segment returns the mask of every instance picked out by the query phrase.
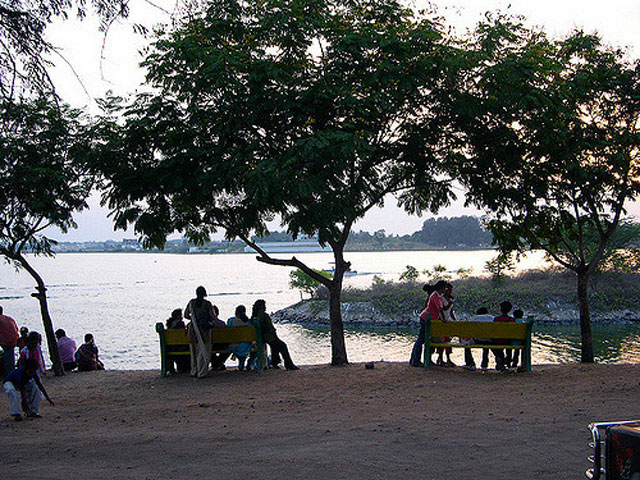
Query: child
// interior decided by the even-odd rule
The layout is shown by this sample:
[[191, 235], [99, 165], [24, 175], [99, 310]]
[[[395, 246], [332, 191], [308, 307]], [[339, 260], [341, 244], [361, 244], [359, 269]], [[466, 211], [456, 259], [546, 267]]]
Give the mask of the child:
[[[497, 348], [492, 350], [496, 359], [496, 370], [502, 371], [511, 365], [511, 349], [503, 349]], [[514, 319], [508, 315], [512, 308], [511, 302], [507, 301], [503, 301], [500, 305], [500, 309], [501, 315], [494, 318], [494, 322], [514, 322]], [[493, 344], [500, 345], [510, 344], [508, 341], [497, 339], [492, 342]]]
[[19, 365], [23, 365], [26, 360], [31, 359], [35, 360], [37, 364], [37, 371], [38, 375], [46, 375], [44, 359], [41, 348], [42, 336], [36, 331], [32, 331], [27, 334], [26, 345], [20, 352]]
[[20, 412], [20, 406], [22, 404], [26, 417], [40, 418], [39, 409], [39, 405], [42, 397], [41, 392], [53, 407], [54, 403], [48, 395], [37, 374], [38, 364], [35, 359], [29, 358], [24, 361], [22, 365], [12, 371], [4, 380], [4, 388], [8, 396], [11, 411], [11, 415], [15, 421], [21, 421], [23, 418]]
[[[229, 345], [229, 349], [231, 350], [238, 360], [238, 370], [244, 370], [247, 356], [250, 354], [252, 347], [252, 342], [241, 342], [241, 343]], [[227, 323], [229, 327], [245, 327], [251, 325], [250, 320], [246, 314], [246, 308], [243, 304], [236, 307], [236, 308], [234, 317], [229, 318]]]
[[[477, 322], [492, 322], [494, 317], [488, 313], [488, 309], [485, 307], [481, 307], [476, 310], [476, 314], [470, 321]], [[462, 368], [473, 371], [477, 368], [472, 354], [471, 349], [465, 349], [465, 366]], [[481, 368], [483, 372], [486, 372], [488, 368], [489, 358], [489, 349], [483, 349], [482, 355]], [[475, 339], [464, 339], [468, 341], [468, 344], [478, 343], [481, 344], [486, 344], [490, 343], [490, 340], [477, 338]]]
[[[511, 364], [511, 368], [515, 368], [519, 370], [519, 371], [524, 369], [524, 365], [520, 368], [518, 368], [518, 364], [519, 356], [520, 352], [522, 352], [522, 361], [524, 364], [524, 353], [522, 350], [514, 349], [512, 354], [513, 356]], [[514, 321], [518, 323], [525, 323], [523, 318], [524, 312], [520, 309], [516, 309], [513, 313]], [[524, 342], [521, 340], [512, 340], [512, 345], [524, 345]]]

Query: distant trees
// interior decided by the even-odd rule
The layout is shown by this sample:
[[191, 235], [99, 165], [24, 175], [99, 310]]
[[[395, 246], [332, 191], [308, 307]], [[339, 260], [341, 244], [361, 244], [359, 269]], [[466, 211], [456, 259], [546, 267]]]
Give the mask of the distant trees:
[[36, 281], [36, 293], [32, 294], [38, 300], [50, 355], [55, 375], [64, 375], [48, 307], [45, 282], [32, 265], [26, 254], [53, 256], [52, 241], [43, 234], [45, 229], [54, 225], [64, 232], [75, 226], [72, 214], [86, 207], [86, 200], [94, 183], [84, 167], [90, 144], [78, 112], [44, 97], [33, 101], [0, 101], [0, 176], [2, 183], [0, 190], [0, 255], [18, 268], [24, 268]]
[[430, 218], [423, 223], [422, 229], [411, 236], [413, 240], [418, 241], [427, 245], [449, 247], [447, 248], [466, 247], [486, 247], [491, 245], [493, 238], [491, 234], [482, 224], [479, 218], [472, 216], [454, 217]]
[[[100, 169], [108, 180], [106, 198], [120, 227], [133, 223], [148, 245], [163, 245], [168, 234], [178, 229], [193, 241], [205, 242], [216, 228], [225, 228], [228, 236], [241, 238], [259, 252], [258, 260], [270, 264], [298, 268], [328, 288], [330, 297], [332, 364], [347, 364], [340, 302], [344, 272], [350, 267], [343, 254], [353, 223], [391, 195], [409, 212], [435, 211], [452, 197], [445, 167], [451, 152], [448, 146], [451, 131], [448, 112], [457, 52], [439, 23], [424, 18], [394, 1], [380, 0], [269, 0], [262, 2], [223, 0], [192, 8], [174, 26], [160, 33], [145, 61], [150, 93], [139, 95], [131, 105], [120, 110], [124, 123], [105, 122], [103, 133], [110, 137]], [[320, 275], [296, 258], [273, 258], [251, 239], [266, 234], [266, 222], [278, 216], [293, 237], [316, 234], [319, 242], [332, 248], [336, 271], [332, 279]]]
[[460, 177], [468, 189], [470, 202], [490, 211], [488, 226], [503, 252], [520, 252], [528, 248], [543, 249], [554, 261], [576, 274], [582, 339], [582, 362], [594, 361], [589, 306], [589, 280], [615, 236], [628, 201], [640, 194], [640, 64], [628, 60], [625, 53], [604, 45], [598, 36], [577, 31], [563, 40], [551, 40], [542, 32], [525, 28], [518, 20], [497, 17], [477, 28], [474, 52], [470, 57], [468, 82], [460, 95], [459, 119], [466, 133], [467, 154], [458, 164]]

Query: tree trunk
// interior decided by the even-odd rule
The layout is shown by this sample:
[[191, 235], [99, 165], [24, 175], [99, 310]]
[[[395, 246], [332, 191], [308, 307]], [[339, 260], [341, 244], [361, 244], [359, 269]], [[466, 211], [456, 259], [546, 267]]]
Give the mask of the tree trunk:
[[17, 259], [20, 263], [29, 273], [33, 277], [37, 284], [36, 288], [37, 292], [32, 294], [33, 297], [38, 299], [40, 307], [42, 321], [44, 327], [47, 344], [55, 376], [60, 376], [65, 375], [54, 332], [53, 323], [49, 313], [46, 294], [46, 287], [44, 281], [31, 265], [26, 260], [21, 254]]
[[344, 274], [350, 265], [344, 260], [343, 256], [342, 245], [337, 246], [333, 244], [335, 267], [334, 272], [334, 276], [329, 288], [329, 307], [331, 330], [331, 343], [332, 357], [331, 364], [336, 366], [348, 364], [341, 308], [341, 297]]
[[331, 330], [331, 349], [332, 357], [331, 364], [336, 366], [348, 364], [342, 316], [341, 313], [341, 297], [342, 283], [340, 278], [339, 286], [332, 286], [329, 290], [329, 306]]
[[580, 314], [581, 338], [581, 362], [588, 363], [594, 363], [594, 358], [592, 328], [590, 316], [588, 297], [589, 270], [580, 270], [578, 273], [578, 298]]

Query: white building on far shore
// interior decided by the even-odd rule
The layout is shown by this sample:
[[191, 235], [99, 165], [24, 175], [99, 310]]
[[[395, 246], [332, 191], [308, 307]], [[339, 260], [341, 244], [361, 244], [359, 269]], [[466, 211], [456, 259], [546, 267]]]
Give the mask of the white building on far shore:
[[[289, 253], [312, 252], [331, 252], [331, 248], [327, 246], [322, 247], [317, 241], [311, 240], [304, 240], [306, 241], [284, 242], [270, 242], [258, 243], [257, 245], [267, 253]], [[247, 246], [243, 249], [247, 253], [252, 253], [256, 251], [251, 246]]]

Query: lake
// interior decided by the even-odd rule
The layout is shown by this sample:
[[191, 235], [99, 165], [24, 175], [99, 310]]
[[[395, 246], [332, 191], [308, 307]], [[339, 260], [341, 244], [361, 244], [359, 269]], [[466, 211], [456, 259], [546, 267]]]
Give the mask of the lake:
[[[231, 317], [237, 304], [245, 304], [249, 311], [253, 301], [265, 298], [269, 311], [275, 311], [299, 301], [300, 293], [288, 288], [290, 268], [266, 265], [256, 261], [254, 254], [202, 255], [179, 255], [152, 253], [61, 254], [54, 258], [33, 258], [33, 264], [48, 284], [49, 305], [55, 328], [62, 328], [79, 343], [86, 332], [93, 333], [107, 369], [159, 369], [159, 342], [154, 327], [156, 322], [166, 320], [173, 308], [184, 308], [198, 285], [205, 285], [209, 294], [208, 299], [219, 307], [223, 319]], [[421, 270], [442, 264], [452, 271], [462, 268], [473, 268], [473, 274], [482, 274], [485, 262], [495, 256], [494, 250], [476, 251], [424, 251], [347, 253], [346, 257], [358, 275], [346, 278], [345, 285], [363, 286], [371, 284], [374, 276], [396, 280], [409, 264]], [[416, 333], [413, 329], [346, 330], [347, 349], [350, 361], [407, 361]], [[30, 296], [35, 283], [25, 271], [17, 272], [8, 264], [0, 264], [0, 302], [6, 314], [14, 318], [20, 326], [43, 332], [37, 301]], [[600, 361], [610, 363], [635, 363], [640, 361], [640, 324], [594, 325], [596, 355]], [[534, 328], [533, 363], [560, 363], [577, 361], [579, 357], [579, 329], [577, 325], [551, 326], [538, 324]], [[330, 359], [329, 330], [287, 324], [277, 326], [279, 335], [289, 346], [294, 361], [300, 365], [328, 363]], [[313, 268], [329, 268], [332, 257], [329, 253], [294, 254]], [[543, 266], [544, 256], [534, 251], [517, 266], [520, 270]], [[455, 350], [454, 359], [461, 365], [463, 354]]]

